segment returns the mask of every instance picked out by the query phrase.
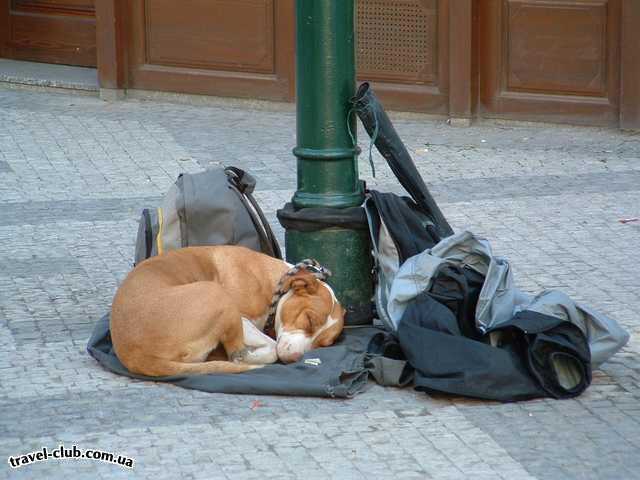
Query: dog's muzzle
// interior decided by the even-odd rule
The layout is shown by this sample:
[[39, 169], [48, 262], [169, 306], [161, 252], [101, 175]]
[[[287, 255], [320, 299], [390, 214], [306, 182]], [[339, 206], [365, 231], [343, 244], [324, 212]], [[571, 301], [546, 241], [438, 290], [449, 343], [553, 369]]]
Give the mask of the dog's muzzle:
[[303, 332], [297, 331], [292, 332], [284, 332], [278, 338], [276, 349], [277, 355], [280, 360], [285, 363], [291, 363], [299, 361], [307, 350], [311, 349], [312, 339]]
[[[276, 350], [279, 360], [285, 363], [291, 363], [299, 361], [306, 352], [310, 350], [315, 340], [318, 336], [337, 322], [330, 314], [324, 326], [317, 331], [311, 336], [302, 330], [285, 331], [283, 327], [281, 316], [281, 307], [294, 292], [290, 291], [282, 297], [278, 303], [275, 316]], [[321, 285], [328, 289], [332, 297], [332, 304], [331, 313], [334, 309], [337, 301], [335, 294], [330, 286], [321, 281]]]

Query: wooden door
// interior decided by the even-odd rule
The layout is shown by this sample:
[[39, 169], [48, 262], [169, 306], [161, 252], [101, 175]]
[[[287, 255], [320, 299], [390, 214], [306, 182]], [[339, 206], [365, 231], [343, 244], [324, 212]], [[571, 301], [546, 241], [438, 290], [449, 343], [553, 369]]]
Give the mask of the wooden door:
[[129, 0], [128, 5], [128, 21], [127, 44], [129, 48], [129, 88], [277, 100], [289, 100], [293, 98], [294, 36], [293, 0]]
[[95, 0], [4, 0], [0, 9], [0, 28], [4, 33], [0, 39], [2, 44], [1, 53], [4, 57], [22, 60], [85, 66], [96, 66], [96, 37]]
[[[128, 75], [129, 88], [293, 101], [295, 93], [295, 0], [130, 0], [127, 11], [129, 22], [127, 37], [129, 52]], [[448, 90], [449, 0], [357, 0], [358, 79], [372, 81], [376, 92], [389, 108], [446, 114], [448, 110]]]
[[620, 53], [620, 0], [479, 0], [480, 80], [480, 115], [492, 117], [599, 125], [618, 125], [619, 119]]

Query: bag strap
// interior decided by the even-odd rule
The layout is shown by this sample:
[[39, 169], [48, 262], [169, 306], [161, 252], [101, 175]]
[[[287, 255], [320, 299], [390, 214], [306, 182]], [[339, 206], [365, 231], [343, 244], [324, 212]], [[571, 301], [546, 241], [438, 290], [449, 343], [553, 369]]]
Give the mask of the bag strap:
[[149, 209], [144, 208], [142, 213], [144, 218], [145, 226], [145, 259], [150, 258], [152, 254], [153, 242], [153, 236], [151, 220]]
[[[261, 236], [261, 243], [264, 241], [269, 247], [272, 256], [279, 259], [283, 259], [280, 247], [276, 238], [271, 228], [269, 223], [266, 219], [263, 212], [252, 195], [248, 193], [243, 194], [247, 199], [253, 208], [254, 209], [249, 209], [250, 214], [254, 212], [258, 217], [258, 222], [263, 229], [258, 228], [259, 235]], [[252, 216], [254, 223], [256, 219]], [[263, 233], [265, 236], [263, 239]]]
[[255, 178], [245, 171], [236, 167], [226, 167], [224, 170], [227, 175], [230, 184], [239, 192], [241, 200], [253, 223], [259, 238], [262, 252], [279, 259], [283, 259], [280, 247], [268, 221], [266, 219], [263, 212], [256, 201], [252, 194], [255, 188], [256, 182]]

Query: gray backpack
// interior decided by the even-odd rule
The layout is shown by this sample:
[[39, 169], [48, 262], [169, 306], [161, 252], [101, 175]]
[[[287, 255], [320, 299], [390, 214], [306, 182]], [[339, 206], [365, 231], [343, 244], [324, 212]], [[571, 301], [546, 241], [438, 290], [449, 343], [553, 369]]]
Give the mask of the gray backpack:
[[226, 167], [207, 170], [196, 174], [181, 174], [164, 197], [159, 207], [152, 209], [144, 209], [141, 216], [135, 248], [135, 265], [150, 257], [168, 251], [190, 246], [217, 245], [237, 245], [244, 246], [280, 259], [282, 255], [277, 241], [261, 210], [252, 195], [257, 181], [250, 174], [236, 167]]

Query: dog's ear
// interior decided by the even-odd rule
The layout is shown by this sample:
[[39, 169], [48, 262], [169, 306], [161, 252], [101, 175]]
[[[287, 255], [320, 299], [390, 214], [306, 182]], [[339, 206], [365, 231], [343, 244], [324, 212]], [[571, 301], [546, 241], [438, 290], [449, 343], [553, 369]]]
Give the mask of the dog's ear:
[[319, 287], [319, 280], [311, 273], [303, 269], [286, 279], [283, 286], [284, 292], [291, 290], [296, 294], [302, 295], [309, 294], [315, 294]]
[[312, 345], [312, 348], [326, 347], [332, 345], [340, 335], [344, 327], [344, 322], [345, 310], [340, 304], [336, 304], [332, 313], [332, 317], [338, 321], [320, 334], [314, 341]]

